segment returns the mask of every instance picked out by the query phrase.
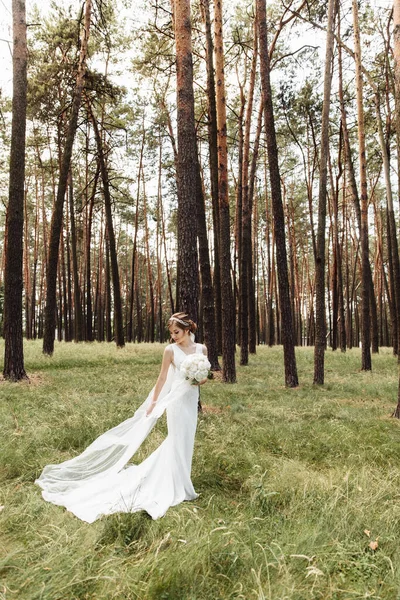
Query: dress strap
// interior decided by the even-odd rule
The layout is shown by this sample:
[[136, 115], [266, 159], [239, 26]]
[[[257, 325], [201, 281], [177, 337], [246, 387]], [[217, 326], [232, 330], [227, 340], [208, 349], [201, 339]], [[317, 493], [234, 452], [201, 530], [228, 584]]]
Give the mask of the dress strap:
[[[171, 344], [173, 355], [173, 359], [172, 364], [175, 370], [177, 367], [177, 354], [176, 352], [177, 348], [175, 343], [173, 343]], [[178, 354], [178, 360], [179, 358], [179, 352]]]

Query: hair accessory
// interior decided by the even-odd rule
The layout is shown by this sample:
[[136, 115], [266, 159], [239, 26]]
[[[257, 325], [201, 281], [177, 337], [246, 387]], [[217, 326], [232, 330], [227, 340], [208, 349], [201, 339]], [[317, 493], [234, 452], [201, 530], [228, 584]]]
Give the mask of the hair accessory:
[[186, 327], [190, 327], [190, 325], [187, 321], [186, 323], [185, 321], [175, 317], [172, 317], [168, 320], [173, 321], [175, 321], [180, 323]]

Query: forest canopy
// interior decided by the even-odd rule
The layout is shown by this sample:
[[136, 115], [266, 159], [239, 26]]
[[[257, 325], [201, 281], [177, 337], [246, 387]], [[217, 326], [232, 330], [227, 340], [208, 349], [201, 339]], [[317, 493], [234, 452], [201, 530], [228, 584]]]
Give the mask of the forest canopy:
[[[260, 18], [262, 3], [237, 0], [222, 5], [221, 46], [216, 25], [219, 5], [203, 0], [188, 2], [93, 1], [90, 5], [68, 2], [27, 5], [27, 87], [23, 246], [23, 332], [28, 340], [46, 335], [46, 306], [51, 288], [55, 297], [53, 337], [67, 341], [166, 341], [166, 318], [182, 305], [197, 313], [200, 339], [208, 339], [214, 322], [216, 357], [224, 344], [223, 305], [221, 276], [230, 278], [232, 325], [228, 327], [234, 342], [242, 346], [241, 359], [244, 365], [258, 344], [284, 344], [289, 314], [294, 345], [321, 345], [344, 350], [361, 344], [368, 332], [373, 353], [381, 346], [392, 346], [397, 354], [400, 295], [400, 280], [397, 242], [399, 130], [395, 21], [397, 2], [350, 2], [328, 3], [317, 0], [268, 3], [265, 21], [269, 56], [263, 57]], [[0, 237], [5, 240], [12, 114], [10, 85], [3, 78], [0, 100], [1, 131], [0, 136]], [[183, 10], [189, 10], [191, 28], [189, 32], [194, 123], [183, 133], [184, 100], [179, 77], [186, 77], [187, 63], [180, 68], [178, 43], [186, 26]], [[218, 54], [223, 61], [226, 156], [226, 202], [221, 196], [220, 126]], [[76, 121], [63, 193], [59, 188], [76, 104]], [[60, 192], [59, 243], [51, 259], [54, 214]], [[0, 248], [0, 320], [3, 324], [4, 246]], [[263, 77], [265, 62], [271, 87], [271, 106], [268, 110]], [[281, 273], [287, 269], [288, 313], [281, 303], [285, 288]], [[278, 191], [283, 212], [281, 231], [276, 211]], [[11, 36], [11, 5], [7, 10], [9, 43]], [[83, 31], [87, 31], [87, 48], [83, 57]], [[326, 58], [329, 34], [332, 38], [330, 59]], [[47, 278], [55, 260], [54, 283]], [[182, 186], [193, 199], [186, 205]], [[269, 138], [273, 127], [276, 142]]]

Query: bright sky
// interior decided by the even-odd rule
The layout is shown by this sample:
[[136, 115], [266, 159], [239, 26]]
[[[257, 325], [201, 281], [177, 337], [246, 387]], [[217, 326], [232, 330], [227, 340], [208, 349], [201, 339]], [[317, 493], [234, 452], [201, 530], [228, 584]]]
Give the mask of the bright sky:
[[[11, 60], [12, 40], [12, 19], [11, 6], [12, 0], [0, 0], [0, 13], [1, 17], [0, 24], [0, 89], [2, 89], [5, 95], [11, 96], [12, 92], [12, 64]], [[50, 7], [51, 0], [27, 0], [27, 11], [29, 12], [35, 4], [44, 12]], [[370, 0], [375, 7], [388, 8], [392, 6], [392, 0]], [[322, 56], [324, 51], [324, 42], [321, 38], [317, 43], [321, 46]], [[58, 0], [59, 3], [63, 3], [67, 5], [73, 3], [73, 0]], [[316, 43], [316, 38], [317, 37], [314, 31], [312, 42], [308, 41], [308, 43]], [[140, 15], [140, 7], [135, 11], [135, 19], [136, 21], [139, 13]], [[300, 45], [306, 40], [303, 40], [297, 44]], [[139, 0], [138, 5], [141, 6], [142, 2]], [[224, 1], [228, 4], [227, 0]]]
[[7, 95], [11, 95], [12, 77], [11, 50], [12, 52], [12, 27], [11, 4], [11, 0], [0, 0], [0, 12], [1, 16], [0, 23], [0, 88], [4, 90]]
[[[0, 89], [4, 91], [4, 95], [12, 96], [12, 0], [0, 0]], [[137, 5], [136, 10], [124, 8], [119, 13], [129, 18], [131, 14], [134, 14], [134, 19], [136, 24], [140, 21], [140, 17], [145, 15], [144, 4], [144, 0], [131, 0], [131, 6]], [[29, 26], [29, 13], [36, 5], [41, 13], [45, 13], [51, 8], [51, 0], [26, 0], [26, 7], [28, 16], [27, 20]], [[81, 3], [77, 0], [56, 0], [59, 5], [69, 6], [75, 4], [78, 8]]]

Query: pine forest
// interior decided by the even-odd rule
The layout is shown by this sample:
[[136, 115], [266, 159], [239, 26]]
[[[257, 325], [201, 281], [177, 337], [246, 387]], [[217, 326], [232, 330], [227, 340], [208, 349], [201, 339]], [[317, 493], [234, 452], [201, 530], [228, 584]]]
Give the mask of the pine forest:
[[207, 344], [213, 369], [223, 368], [224, 381], [235, 381], [235, 360], [245, 366], [259, 345], [284, 345], [286, 386], [297, 387], [295, 346], [314, 346], [314, 383], [324, 383], [324, 352], [362, 347], [361, 368], [370, 371], [374, 354], [387, 345], [397, 355], [400, 342], [400, 266], [398, 244], [400, 132], [400, 1], [315, 0], [233, 1], [185, 0], [56, 2], [29, 5], [22, 0], [5, 5], [8, 24], [3, 26], [1, 44], [13, 49], [12, 74], [2, 80], [0, 100], [0, 255], [1, 331], [7, 342], [3, 376], [18, 379], [25, 375], [21, 354], [23, 339], [43, 339], [43, 353], [53, 355], [55, 340], [113, 342], [120, 347], [133, 342], [167, 342], [166, 320], [177, 310], [188, 311], [199, 324], [198, 339]]

